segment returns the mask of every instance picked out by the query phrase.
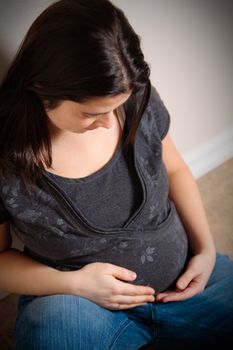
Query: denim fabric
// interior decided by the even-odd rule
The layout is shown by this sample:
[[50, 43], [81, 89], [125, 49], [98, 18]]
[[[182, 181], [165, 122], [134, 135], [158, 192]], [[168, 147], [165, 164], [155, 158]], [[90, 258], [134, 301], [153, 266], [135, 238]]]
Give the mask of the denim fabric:
[[233, 261], [224, 255], [217, 254], [216, 265], [204, 292], [185, 301], [166, 303], [150, 303], [146, 305], [122, 311], [113, 311], [105, 309], [84, 298], [72, 295], [32, 296], [21, 296], [19, 302], [19, 311], [15, 327], [16, 343], [16, 350], [125, 350], [136, 350], [147, 344], [155, 344], [155, 348], [160, 350], [191, 349], [198, 349], [207, 348], [224, 350], [233, 348]]

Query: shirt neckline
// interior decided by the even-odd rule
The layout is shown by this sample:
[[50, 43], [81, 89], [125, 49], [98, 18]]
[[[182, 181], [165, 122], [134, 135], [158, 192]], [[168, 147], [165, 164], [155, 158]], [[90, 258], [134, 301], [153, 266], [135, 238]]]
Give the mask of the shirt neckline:
[[46, 174], [51, 177], [58, 180], [58, 181], [71, 182], [82, 183], [92, 181], [101, 176], [105, 174], [116, 162], [119, 158], [123, 151], [126, 135], [126, 129], [125, 116], [122, 111], [122, 108], [119, 112], [118, 110], [116, 114], [118, 121], [119, 125], [122, 130], [121, 141], [118, 146], [113, 155], [108, 162], [104, 164], [101, 168], [97, 170], [93, 173], [89, 175], [83, 177], [77, 178], [66, 177], [61, 175], [55, 174], [47, 170], [45, 170]]

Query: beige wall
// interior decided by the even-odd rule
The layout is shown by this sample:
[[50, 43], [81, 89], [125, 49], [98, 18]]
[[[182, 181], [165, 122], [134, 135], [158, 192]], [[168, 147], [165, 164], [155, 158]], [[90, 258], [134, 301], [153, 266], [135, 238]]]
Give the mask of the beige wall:
[[113, 0], [115, 4], [124, 9], [135, 29], [141, 36], [145, 55], [150, 64], [152, 72], [152, 81], [158, 89], [172, 117], [171, 132], [179, 148], [183, 154], [191, 150], [228, 128], [233, 126], [233, 36], [233, 2], [229, 0], [143, 0]]
[[[229, 130], [233, 130], [233, 39], [233, 1], [226, 0], [113, 0], [113, 3], [122, 8], [125, 12], [136, 31], [142, 37], [142, 45], [146, 58], [150, 65], [152, 82], [157, 88], [172, 117], [171, 133], [178, 148], [184, 157], [191, 152], [195, 157], [195, 150], [203, 144], [207, 145], [218, 136]], [[40, 11], [54, 1], [44, 0], [1, 0], [0, 29], [0, 63], [4, 62], [0, 69], [0, 74], [5, 68], [6, 60], [12, 57], [30, 24]], [[233, 141], [228, 141], [228, 159], [229, 154], [233, 155]], [[218, 163], [224, 160], [224, 155], [220, 154]], [[220, 140], [216, 144], [225, 142]], [[203, 150], [199, 148], [199, 155]], [[228, 133], [228, 139], [232, 135]]]

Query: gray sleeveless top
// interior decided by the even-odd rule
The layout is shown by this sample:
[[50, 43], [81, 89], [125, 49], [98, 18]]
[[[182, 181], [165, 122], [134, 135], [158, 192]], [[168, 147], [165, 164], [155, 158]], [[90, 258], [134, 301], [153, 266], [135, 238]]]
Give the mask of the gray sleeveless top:
[[32, 186], [30, 195], [20, 177], [15, 174], [9, 177], [0, 180], [0, 222], [9, 221], [12, 228], [25, 245], [25, 253], [37, 260], [61, 270], [74, 270], [92, 262], [108, 262], [131, 269], [137, 273], [137, 280], [133, 283], [150, 285], [159, 292], [171, 288], [183, 270], [187, 261], [188, 247], [185, 229], [180, 219], [173, 202], [168, 197], [168, 180], [166, 170], [162, 161], [162, 148], [161, 141], [169, 130], [170, 117], [156, 90], [152, 87], [151, 96], [147, 107], [140, 122], [135, 141], [134, 150], [127, 158], [124, 151], [124, 137], [120, 147], [113, 157], [105, 166], [95, 173], [82, 179], [69, 179], [45, 172], [38, 183]]

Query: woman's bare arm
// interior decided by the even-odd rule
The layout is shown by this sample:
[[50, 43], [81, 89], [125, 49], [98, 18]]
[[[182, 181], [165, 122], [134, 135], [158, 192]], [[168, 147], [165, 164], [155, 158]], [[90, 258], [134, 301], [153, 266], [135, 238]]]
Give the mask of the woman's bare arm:
[[167, 135], [163, 141], [163, 160], [168, 173], [169, 181], [169, 195], [175, 204], [180, 217], [186, 229], [190, 247], [193, 255], [188, 264], [184, 273], [178, 279], [176, 283], [177, 290], [157, 294], [156, 300], [165, 302], [170, 301], [177, 301], [187, 299], [203, 291], [213, 270], [216, 257], [215, 247], [212, 235], [210, 230], [202, 200], [198, 187], [191, 173], [179, 153], [176, 149], [169, 135]]
[[46, 265], [39, 263], [15, 249], [11, 249], [11, 242], [12, 242], [8, 223], [7, 222], [0, 225], [0, 290], [20, 294], [46, 295], [62, 293], [69, 293], [69, 285], [67, 279], [67, 275]]
[[189, 169], [176, 149], [169, 135], [167, 135], [163, 141], [163, 160], [168, 173], [169, 181], [169, 196], [174, 202], [181, 218], [187, 230], [190, 245], [193, 251], [194, 252], [209, 251], [215, 254], [215, 249], [213, 239], [210, 230], [202, 200], [198, 187]]

